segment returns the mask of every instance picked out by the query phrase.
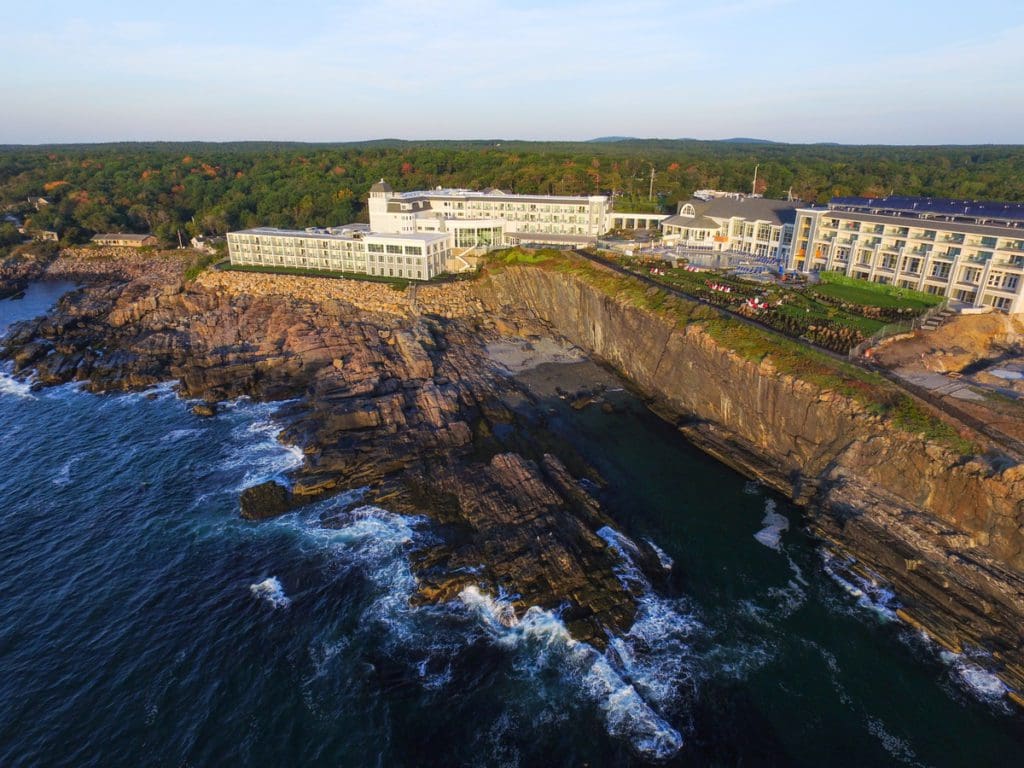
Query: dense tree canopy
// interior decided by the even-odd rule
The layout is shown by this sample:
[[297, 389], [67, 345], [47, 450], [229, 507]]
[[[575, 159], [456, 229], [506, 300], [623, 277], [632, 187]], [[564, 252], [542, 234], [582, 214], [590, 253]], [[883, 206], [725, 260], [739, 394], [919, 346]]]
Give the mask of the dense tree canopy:
[[[399, 191], [440, 185], [476, 188], [496, 187], [520, 193], [581, 194], [616, 194], [620, 208], [669, 210], [699, 187], [749, 191], [757, 165], [758, 191], [770, 197], [783, 197], [789, 192], [808, 202], [827, 200], [830, 196], [904, 194], [1018, 201], [1024, 199], [1024, 147], [867, 147], [695, 141], [628, 140], [579, 143], [485, 142], [411, 142], [389, 141], [334, 145], [242, 143], [232, 144], [127, 144], [0, 148], [0, 205], [23, 214], [32, 228], [56, 230], [72, 242], [102, 231], [152, 231], [168, 244], [193, 234], [221, 234], [232, 229], [261, 225], [296, 227], [340, 224], [365, 218], [365, 201], [369, 186], [383, 176]], [[52, 204], [36, 209], [26, 201], [44, 195]]]

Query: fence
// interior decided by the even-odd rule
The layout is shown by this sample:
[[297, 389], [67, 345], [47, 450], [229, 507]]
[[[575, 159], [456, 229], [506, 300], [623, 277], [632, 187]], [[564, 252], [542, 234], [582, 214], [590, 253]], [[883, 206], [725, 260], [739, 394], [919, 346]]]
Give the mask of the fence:
[[884, 339], [903, 333], [908, 333], [920, 328], [930, 320], [948, 310], [949, 301], [948, 299], [933, 307], [923, 314], [911, 319], [885, 325], [869, 337], [850, 350], [848, 354], [851, 359], [858, 359], [870, 348], [875, 346]]

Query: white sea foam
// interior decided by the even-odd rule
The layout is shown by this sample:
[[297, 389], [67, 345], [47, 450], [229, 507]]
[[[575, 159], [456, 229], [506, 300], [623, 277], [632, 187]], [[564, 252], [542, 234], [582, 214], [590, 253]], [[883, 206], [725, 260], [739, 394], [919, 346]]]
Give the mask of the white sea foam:
[[166, 434], [161, 439], [162, 442], [173, 443], [185, 438], [201, 435], [203, 430], [196, 428], [184, 428], [172, 430]]
[[682, 748], [682, 735], [669, 724], [623, 675], [607, 655], [602, 655], [590, 645], [574, 640], [557, 614], [532, 606], [517, 620], [511, 604], [484, 594], [471, 585], [460, 594], [460, 599], [477, 617], [497, 645], [528, 654], [533, 669], [556, 669], [567, 682], [571, 682], [602, 710], [609, 735], [627, 740], [638, 753], [648, 758], [660, 760], [669, 758]]
[[672, 558], [652, 541], [649, 539], [645, 539], [646, 544], [654, 551], [659, 561], [660, 565], [664, 571], [669, 572], [674, 567], [674, 562]]
[[1008, 688], [996, 675], [986, 670], [965, 653], [956, 654], [943, 649], [939, 654], [940, 658], [948, 665], [955, 681], [977, 698], [995, 704], [1005, 705], [1005, 698]]
[[604, 526], [596, 532], [617, 555], [619, 561], [615, 568], [616, 575], [626, 588], [635, 592], [641, 592], [650, 590], [650, 585], [647, 579], [635, 564], [635, 560], [639, 557], [639, 551], [636, 544], [625, 535], [608, 526]]
[[[367, 577], [373, 596], [363, 611], [360, 631], [385, 630], [382, 638], [373, 637], [382, 650], [408, 660], [410, 672], [424, 689], [442, 690], [455, 679], [460, 657], [471, 644], [483, 638], [508, 654], [512, 669], [527, 686], [530, 697], [547, 702], [545, 706], [532, 705], [530, 711], [540, 718], [538, 727], [566, 716], [565, 695], [580, 703], [592, 703], [600, 711], [609, 734], [626, 742], [645, 759], [667, 760], [682, 747], [683, 737], [667, 718], [696, 696], [700, 663], [691, 649], [691, 639], [707, 632], [683, 602], [658, 598], [630, 557], [637, 545], [609, 528], [601, 533], [620, 556], [619, 578], [632, 583], [641, 595], [635, 624], [625, 636], [613, 639], [604, 653], [572, 637], [557, 612], [534, 606], [517, 615], [509, 595], [487, 595], [475, 586], [466, 587], [454, 604], [416, 607], [409, 604], [417, 586], [406, 555], [413, 540], [423, 541], [430, 533], [419, 528], [420, 521], [367, 505], [346, 511], [353, 498], [340, 497], [303, 513], [293, 513], [260, 526], [264, 531], [275, 526], [296, 530], [311, 547], [335, 554], [342, 569], [356, 568]], [[504, 731], [497, 722], [485, 737], [495, 750], [502, 748]], [[312, 654], [318, 675], [327, 654], [319, 650]], [[555, 691], [547, 689], [552, 679], [558, 682]]]
[[863, 577], [850, 569], [851, 561], [843, 562], [835, 555], [825, 550], [821, 550], [824, 571], [845, 591], [856, 600], [858, 607], [872, 612], [885, 622], [897, 620], [896, 611], [898, 604], [895, 593], [879, 579], [872, 577]]
[[287, 607], [291, 601], [286, 595], [280, 582], [276, 577], [272, 576], [258, 583], [250, 584], [250, 592], [254, 597], [267, 601], [274, 609]]
[[71, 482], [71, 472], [72, 468], [77, 461], [79, 457], [73, 457], [62, 464], [62, 465], [52, 480], [52, 484], [60, 486], [64, 486]]
[[878, 740], [889, 755], [902, 764], [913, 766], [922, 766], [909, 742], [891, 733], [880, 719], [868, 715], [865, 719], [868, 732]]
[[806, 593], [796, 581], [790, 580], [785, 587], [773, 587], [768, 590], [768, 595], [774, 599], [777, 604], [774, 612], [776, 616], [785, 617], [791, 615], [804, 605], [806, 601]]
[[244, 469], [245, 473], [233, 491], [237, 493], [253, 485], [275, 478], [280, 479], [289, 471], [302, 466], [305, 457], [300, 447], [279, 442], [277, 437], [282, 428], [266, 414], [267, 406], [252, 406], [261, 418], [240, 424], [232, 429], [232, 452], [219, 464], [222, 470]]
[[763, 545], [777, 551], [781, 551], [781, 535], [789, 529], [789, 519], [776, 512], [776, 502], [772, 499], [766, 499], [764, 508], [765, 514], [761, 522], [764, 528], [754, 534], [754, 538]]
[[118, 394], [110, 400], [123, 401], [152, 400], [170, 398], [177, 398], [178, 381], [174, 380], [168, 380], [153, 385], [144, 390], [133, 392], [126, 392]]
[[0, 370], [0, 396], [7, 395], [27, 399], [36, 399], [31, 390], [31, 382], [15, 378], [6, 371]]

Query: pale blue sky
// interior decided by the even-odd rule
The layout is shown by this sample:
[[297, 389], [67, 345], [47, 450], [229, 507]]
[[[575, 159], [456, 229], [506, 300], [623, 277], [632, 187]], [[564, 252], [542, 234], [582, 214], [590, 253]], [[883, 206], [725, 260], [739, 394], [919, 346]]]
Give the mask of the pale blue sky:
[[584, 139], [607, 135], [715, 138], [747, 136], [797, 142], [892, 143], [1024, 143], [1024, 0], [863, 0], [846, 3], [819, 0], [623, 0], [619, 2], [456, 0], [280, 3], [118, 0], [37, 2], [11, 3], [3, 13], [3, 43], [0, 50], [0, 143], [133, 140], [284, 140], [339, 141], [379, 138], [475, 138]]

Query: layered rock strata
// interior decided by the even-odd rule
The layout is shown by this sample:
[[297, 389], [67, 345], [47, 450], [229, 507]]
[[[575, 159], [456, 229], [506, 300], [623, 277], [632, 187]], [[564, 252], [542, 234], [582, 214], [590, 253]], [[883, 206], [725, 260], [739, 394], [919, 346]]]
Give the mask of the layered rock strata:
[[[47, 317], [15, 326], [6, 339], [3, 356], [13, 360], [17, 373], [33, 372], [41, 386], [81, 380], [91, 391], [138, 390], [173, 377], [180, 382], [180, 395], [209, 402], [242, 396], [288, 402], [280, 409], [285, 441], [302, 446], [306, 458], [287, 489], [271, 481], [243, 493], [242, 513], [257, 520], [350, 489], [366, 489], [361, 502], [384, 505], [390, 510], [430, 516], [436, 522], [428, 541], [410, 554], [423, 601], [452, 600], [468, 585], [513, 596], [517, 608], [533, 605], [560, 610], [574, 636], [602, 647], [609, 633], [623, 632], [632, 624], [636, 600], [614, 575], [618, 557], [594, 531], [611, 522], [555, 456], [524, 450], [523, 426], [505, 402], [529, 396], [487, 358], [482, 344], [489, 333], [474, 322], [423, 314], [416, 297], [384, 286], [324, 280], [275, 283], [265, 275], [210, 275], [185, 286], [182, 263], [170, 257], [130, 262], [75, 257], [58, 260], [50, 274], [72, 277], [86, 286], [66, 296]], [[450, 293], [425, 297], [422, 303], [454, 318], [468, 314], [480, 303], [457, 285]]]
[[866, 575], [897, 586], [905, 618], [926, 628], [935, 639], [954, 650], [973, 649], [990, 655], [991, 666], [1017, 691], [1024, 691], [1024, 467], [1012, 458], [996, 455], [967, 458], [943, 444], [898, 429], [851, 398], [776, 370], [769, 357], [755, 363], [718, 343], [701, 320], [686, 322], [686, 304], [670, 297], [663, 312], [647, 311], [570, 271], [515, 267], [493, 273], [480, 291], [493, 314], [534, 316], [585, 350], [607, 362], [651, 398], [654, 407], [679, 426], [680, 431], [711, 454], [807, 506], [809, 528]]

